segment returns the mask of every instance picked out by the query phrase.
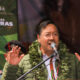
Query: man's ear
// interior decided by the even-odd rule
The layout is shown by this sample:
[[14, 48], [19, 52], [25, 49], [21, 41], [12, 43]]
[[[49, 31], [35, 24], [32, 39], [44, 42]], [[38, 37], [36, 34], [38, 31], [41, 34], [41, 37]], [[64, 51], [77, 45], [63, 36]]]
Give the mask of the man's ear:
[[80, 55], [79, 54], [75, 52], [75, 54], [78, 60], [80, 61]]
[[37, 34], [37, 39], [39, 39], [39, 34]]
[[39, 43], [40, 41], [40, 36], [41, 35], [37, 34], [37, 39]]

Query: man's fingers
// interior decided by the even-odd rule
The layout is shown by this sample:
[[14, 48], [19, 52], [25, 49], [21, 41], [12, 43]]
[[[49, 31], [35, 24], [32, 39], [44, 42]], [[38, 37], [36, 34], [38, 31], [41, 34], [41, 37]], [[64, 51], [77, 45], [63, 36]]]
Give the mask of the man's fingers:
[[80, 55], [77, 53], [75, 53], [75, 54], [79, 61], [80, 61]]
[[14, 52], [18, 49], [18, 46], [14, 46], [12, 49], [13, 53]]
[[4, 55], [5, 59], [7, 56], [6, 52]]
[[4, 56], [6, 61], [7, 61], [7, 54], [5, 52]]
[[10, 57], [11, 53], [9, 52], [5, 54], [4, 53], [5, 60], [9, 62], [10, 61]]
[[20, 47], [16, 46], [12, 48], [13, 53], [11, 53], [16, 55], [17, 54], [18, 55], [21, 49]]
[[21, 48], [20, 46], [17, 50], [16, 50], [18, 55], [19, 55]]
[[24, 54], [21, 54], [20, 59], [21, 60], [24, 56]]

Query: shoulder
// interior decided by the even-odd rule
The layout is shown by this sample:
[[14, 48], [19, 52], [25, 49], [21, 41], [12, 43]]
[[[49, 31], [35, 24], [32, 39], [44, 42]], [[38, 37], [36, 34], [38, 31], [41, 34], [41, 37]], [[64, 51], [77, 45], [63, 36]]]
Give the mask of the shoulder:
[[22, 59], [19, 64], [20, 65], [26, 64], [29, 63], [30, 55], [28, 54], [26, 54]]
[[27, 56], [26, 54], [20, 62], [19, 65], [19, 69], [17, 70], [20, 70], [24, 73], [30, 70], [31, 69], [30, 58], [28, 53]]
[[37, 40], [33, 41], [33, 42], [29, 47], [29, 51], [35, 49], [39, 47], [40, 45], [38, 41], [39, 40]]

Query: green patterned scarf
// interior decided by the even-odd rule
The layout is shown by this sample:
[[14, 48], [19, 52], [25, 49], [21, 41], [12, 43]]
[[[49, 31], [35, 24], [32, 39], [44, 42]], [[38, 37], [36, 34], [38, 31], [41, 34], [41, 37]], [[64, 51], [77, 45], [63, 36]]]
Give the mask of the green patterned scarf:
[[[69, 53], [67, 48], [65, 44], [60, 41], [58, 50], [60, 58], [60, 63], [59, 74], [58, 72], [59, 76], [58, 74], [59, 78], [58, 80], [65, 80], [65, 77], [66, 79], [68, 75], [66, 74], [69, 74], [69, 71], [71, 67], [69, 60], [69, 57], [70, 53]], [[42, 60], [42, 55], [40, 49], [40, 45], [37, 40], [36, 41], [35, 40], [29, 48], [30, 60], [31, 67], [32, 66], [33, 67], [40, 63], [43, 59]], [[43, 63], [42, 65], [38, 67], [38, 68], [33, 71], [34, 75], [36, 79], [35, 80], [47, 80], [47, 74], [46, 71], [45, 66]], [[61, 73], [62, 73], [62, 74], [61, 75]], [[46, 78], [46, 79], [45, 79], [45, 78]]]

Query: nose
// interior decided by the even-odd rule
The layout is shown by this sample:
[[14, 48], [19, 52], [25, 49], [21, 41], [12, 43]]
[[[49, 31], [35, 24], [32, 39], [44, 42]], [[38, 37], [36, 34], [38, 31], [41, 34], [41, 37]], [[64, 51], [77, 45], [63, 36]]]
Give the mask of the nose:
[[53, 40], [54, 38], [53, 34], [52, 36], [51, 34], [50, 39]]

